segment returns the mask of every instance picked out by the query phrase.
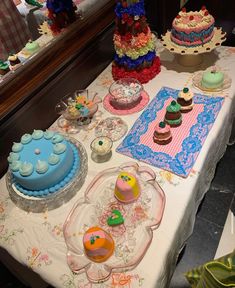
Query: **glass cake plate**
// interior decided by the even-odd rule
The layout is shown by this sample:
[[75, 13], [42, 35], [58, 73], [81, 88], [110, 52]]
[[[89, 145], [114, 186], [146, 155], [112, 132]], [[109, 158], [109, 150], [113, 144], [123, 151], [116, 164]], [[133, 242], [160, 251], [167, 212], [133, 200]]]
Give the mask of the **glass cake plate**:
[[128, 129], [128, 127], [126, 123], [119, 117], [109, 117], [105, 119], [100, 121], [98, 125], [96, 126], [95, 130], [95, 134], [97, 137], [100, 136], [105, 136], [109, 137], [112, 141], [117, 141], [125, 135]]
[[224, 90], [229, 88], [231, 85], [232, 81], [230, 77], [225, 73], [224, 74], [224, 80], [222, 86], [218, 88], [213, 89], [209, 88], [206, 88], [201, 85], [202, 78], [203, 72], [199, 72], [193, 77], [192, 82], [194, 86], [202, 91], [211, 92], [220, 92]]
[[85, 180], [87, 174], [88, 168], [88, 163], [86, 150], [80, 142], [73, 138], [63, 135], [65, 138], [75, 145], [80, 155], [80, 165], [81, 169], [78, 169], [72, 181], [65, 186], [61, 189], [56, 192], [44, 197], [38, 198], [40, 197], [33, 197], [27, 196], [17, 190], [14, 184], [14, 180], [11, 172], [9, 169], [6, 175], [6, 183], [9, 193], [11, 199], [15, 204], [18, 207], [28, 212], [33, 212], [38, 213], [57, 208], [67, 202], [79, 191], [83, 184]]
[[[67, 255], [67, 261], [69, 266], [74, 273], [80, 273], [85, 272], [89, 281], [96, 283], [108, 280], [110, 276], [111, 272], [118, 272], [130, 270], [137, 266], [145, 254], [151, 242], [153, 235], [153, 230], [158, 228], [162, 218], [165, 205], [165, 194], [155, 179], [155, 174], [150, 168], [143, 166], [138, 166], [137, 163], [131, 162], [118, 167], [107, 169], [97, 175], [88, 187], [85, 193], [85, 199], [80, 199], [75, 205], [66, 219], [64, 226], [64, 235], [68, 250]], [[83, 246], [83, 236], [87, 229], [94, 226], [99, 226], [110, 234], [114, 240], [115, 246], [113, 255], [104, 262], [100, 263], [93, 262], [86, 256]], [[127, 171], [135, 175], [139, 182], [141, 190], [141, 195], [136, 201], [130, 204], [124, 204], [120, 202], [115, 198], [114, 193], [115, 183], [118, 176], [121, 171]], [[115, 208], [119, 210], [124, 218], [124, 224], [116, 226], [108, 226], [107, 219]]]

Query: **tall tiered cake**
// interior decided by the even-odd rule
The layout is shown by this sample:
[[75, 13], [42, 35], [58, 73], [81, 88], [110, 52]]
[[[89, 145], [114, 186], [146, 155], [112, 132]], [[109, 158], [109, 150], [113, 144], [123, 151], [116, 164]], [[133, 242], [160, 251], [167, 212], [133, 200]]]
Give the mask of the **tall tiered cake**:
[[112, 67], [112, 73], [114, 80], [129, 77], [137, 79], [142, 83], [146, 83], [157, 75], [160, 71], [160, 60], [157, 55], [156, 57], [154, 36], [151, 31], [146, 20], [145, 13], [144, 0], [118, 0], [115, 8], [116, 18], [116, 28], [114, 34], [114, 47], [116, 51]]

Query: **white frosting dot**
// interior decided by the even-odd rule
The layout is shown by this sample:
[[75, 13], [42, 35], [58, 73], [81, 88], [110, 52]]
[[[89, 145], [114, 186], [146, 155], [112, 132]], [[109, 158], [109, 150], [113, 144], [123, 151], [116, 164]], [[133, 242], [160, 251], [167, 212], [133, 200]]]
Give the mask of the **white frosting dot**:
[[41, 153], [40, 149], [36, 148], [34, 151], [36, 155], [39, 155]]

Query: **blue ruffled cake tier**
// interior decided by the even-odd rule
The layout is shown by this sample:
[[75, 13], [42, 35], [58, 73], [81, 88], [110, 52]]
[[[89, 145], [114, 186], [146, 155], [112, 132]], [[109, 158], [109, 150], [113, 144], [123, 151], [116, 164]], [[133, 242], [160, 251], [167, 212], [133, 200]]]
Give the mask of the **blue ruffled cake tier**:
[[115, 11], [117, 17], [121, 19], [123, 16], [123, 14], [126, 14], [132, 16], [144, 16], [145, 14], [144, 0], [140, 0], [140, 1], [131, 5], [126, 7], [126, 8], [122, 6], [121, 2], [119, 2], [116, 4]]
[[131, 70], [133, 70], [139, 67], [145, 63], [145, 62], [150, 63], [153, 61], [156, 56], [156, 52], [154, 51], [149, 51], [148, 53], [142, 56], [141, 56], [134, 60], [127, 56], [120, 57], [116, 54], [115, 53], [114, 59], [115, 63], [119, 66], [123, 66]]
[[204, 42], [203, 40], [207, 38], [212, 34], [214, 29], [214, 25], [212, 25], [212, 26], [205, 30], [200, 31], [199, 33], [195, 32], [187, 33], [180, 31], [182, 32], [176, 31], [173, 27], [171, 31], [172, 36], [181, 41], [185, 42], [192, 43], [196, 41], [201, 41], [202, 45]]

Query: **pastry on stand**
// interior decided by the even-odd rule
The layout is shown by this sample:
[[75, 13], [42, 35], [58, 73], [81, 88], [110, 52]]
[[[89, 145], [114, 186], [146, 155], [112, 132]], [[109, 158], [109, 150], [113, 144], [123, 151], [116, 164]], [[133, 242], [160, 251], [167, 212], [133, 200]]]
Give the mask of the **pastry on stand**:
[[85, 233], [83, 237], [83, 241], [84, 249], [85, 253], [89, 259], [95, 262], [100, 263], [105, 261], [112, 256], [112, 255], [114, 251], [114, 241], [111, 235], [101, 228], [97, 226], [98, 227], [92, 227], [88, 229]]
[[179, 92], [177, 100], [178, 104], [180, 104], [181, 108], [180, 110], [182, 113], [186, 113], [191, 111], [193, 108], [193, 98], [194, 94], [193, 92], [189, 90], [190, 89], [186, 87], [181, 91]]
[[2, 76], [6, 74], [10, 71], [9, 66], [7, 63], [0, 60], [0, 75], [2, 75]]
[[202, 76], [201, 85], [203, 88], [210, 89], [214, 89], [221, 88], [223, 84], [224, 80], [224, 73], [220, 71], [216, 70], [216, 68], [214, 67], [209, 71], [203, 72]]
[[21, 62], [20, 59], [19, 59], [17, 54], [10, 54], [8, 58], [8, 60], [10, 64], [10, 68], [11, 70], [15, 70], [16, 68], [20, 66]]
[[208, 11], [204, 5], [200, 11], [193, 11], [187, 12], [185, 8], [180, 11], [173, 21], [172, 25], [172, 29], [170, 30], [164, 35], [162, 37], [163, 46], [172, 53], [176, 54], [178, 63], [184, 66], [193, 66], [198, 65], [203, 62], [203, 53], [207, 53], [211, 51], [222, 44], [226, 39], [226, 33], [222, 31], [222, 29], [218, 27], [214, 27], [214, 23], [215, 21], [212, 15]]
[[231, 85], [232, 81], [231, 77], [220, 69], [220, 68], [214, 66], [207, 69], [208, 70], [198, 72], [193, 78], [192, 81], [193, 85], [197, 88], [203, 91], [210, 92], [217, 92], [222, 91], [229, 88]]
[[172, 127], [176, 127], [180, 126], [182, 122], [181, 107], [174, 99], [173, 101], [171, 101], [170, 105], [167, 106], [166, 111], [165, 117], [164, 121]]
[[160, 145], [164, 145], [169, 144], [172, 140], [172, 136], [170, 128], [170, 125], [166, 124], [166, 123], [162, 121], [156, 125], [153, 136], [153, 141], [158, 144]]

